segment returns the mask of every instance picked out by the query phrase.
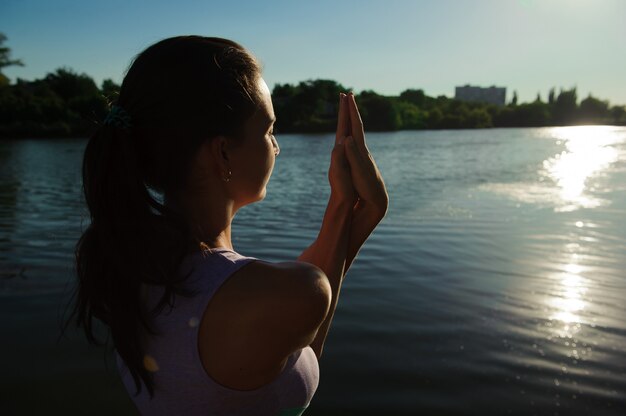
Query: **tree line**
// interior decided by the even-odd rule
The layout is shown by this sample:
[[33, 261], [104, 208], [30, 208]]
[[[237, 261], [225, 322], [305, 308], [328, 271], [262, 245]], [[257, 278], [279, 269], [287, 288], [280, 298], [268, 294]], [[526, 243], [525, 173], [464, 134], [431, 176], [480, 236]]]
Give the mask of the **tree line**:
[[[609, 102], [590, 95], [579, 102], [576, 88], [562, 89], [557, 94], [554, 88], [549, 91], [547, 100], [543, 101], [539, 94], [533, 102], [517, 104], [517, 93], [508, 105], [502, 106], [477, 102], [465, 102], [443, 96], [433, 97], [426, 95], [422, 89], [407, 89], [398, 96], [383, 96], [369, 89], [355, 96], [365, 125], [370, 131], [390, 131], [406, 129], [460, 129], [502, 127], [533, 127], [563, 125], [598, 124], [609, 124], [626, 125], [626, 110], [624, 106], [610, 106]], [[336, 98], [339, 92], [350, 89], [332, 80], [312, 80], [296, 84], [279, 84], [274, 87], [273, 94], [274, 105], [278, 120], [276, 126], [281, 132], [322, 132], [333, 131], [336, 120]]]
[[[558, 92], [553, 87], [544, 102], [538, 94], [534, 102], [518, 104], [516, 93], [510, 103], [504, 106], [461, 101], [444, 96], [430, 97], [420, 89], [407, 89], [397, 96], [383, 96], [371, 90], [363, 91], [356, 96], [366, 128], [370, 131], [392, 131], [406, 129], [458, 129], [504, 127], [525, 127], [584, 124], [609, 124], [626, 125], [626, 110], [624, 106], [610, 106], [609, 102], [590, 95], [579, 102], [576, 88], [562, 89]], [[119, 86], [108, 78], [99, 85], [87, 74], [80, 74], [68, 68], [60, 68], [40, 79], [29, 81], [18, 79], [13, 84], [1, 73], [4, 67], [24, 64], [19, 60], [10, 59], [10, 49], [2, 46], [6, 38], [0, 32], [0, 137], [37, 137], [88, 136], [105, 117], [109, 107], [119, 92]], [[338, 94], [350, 90], [336, 81], [318, 79], [292, 84], [276, 84], [272, 93], [277, 120], [275, 130], [279, 133], [318, 133], [335, 131]]]

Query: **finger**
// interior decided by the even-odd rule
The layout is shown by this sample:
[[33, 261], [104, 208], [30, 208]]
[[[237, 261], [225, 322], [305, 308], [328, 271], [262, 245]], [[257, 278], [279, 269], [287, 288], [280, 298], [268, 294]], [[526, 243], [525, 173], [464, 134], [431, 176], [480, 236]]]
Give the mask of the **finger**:
[[366, 151], [365, 138], [364, 129], [362, 121], [355, 99], [354, 94], [350, 93], [348, 96], [348, 104], [350, 116], [351, 128], [352, 136], [355, 140], [361, 151]]
[[339, 105], [337, 126], [336, 135], [336, 139], [335, 143], [339, 143], [340, 139], [345, 137], [349, 135], [350, 123], [347, 105], [346, 99], [346, 95], [344, 93], [340, 93]]
[[352, 138], [346, 143], [346, 157], [354, 170], [355, 175], [359, 176], [368, 180], [372, 180], [381, 175], [373, 159], [369, 153], [363, 154], [358, 148], [357, 142]]
[[350, 168], [353, 173], [353, 180], [359, 177], [364, 177], [367, 173], [367, 167], [365, 162], [360, 152], [357, 147], [357, 144], [353, 137], [348, 137], [345, 142], [345, 149], [346, 158], [350, 166]]
[[346, 157], [346, 146], [345, 137], [341, 137], [334, 147], [330, 154], [330, 164], [338, 164], [338, 166], [343, 166], [348, 164], [348, 160]]
[[359, 163], [360, 164], [358, 160], [359, 156], [359, 152], [355, 149], [354, 144], [353, 138], [349, 135], [344, 142], [346, 158], [353, 171], [354, 168], [355, 172], [358, 168]]
[[339, 160], [343, 155], [345, 153], [345, 149], [344, 144], [340, 143], [336, 143], [331, 152], [331, 162], [335, 162]]
[[352, 137], [346, 138], [345, 150], [346, 158], [348, 162], [352, 179], [356, 192], [363, 201], [372, 201], [381, 200], [385, 198], [382, 194], [386, 193], [381, 175], [373, 164], [373, 160], [362, 155], [358, 149], [356, 143]]

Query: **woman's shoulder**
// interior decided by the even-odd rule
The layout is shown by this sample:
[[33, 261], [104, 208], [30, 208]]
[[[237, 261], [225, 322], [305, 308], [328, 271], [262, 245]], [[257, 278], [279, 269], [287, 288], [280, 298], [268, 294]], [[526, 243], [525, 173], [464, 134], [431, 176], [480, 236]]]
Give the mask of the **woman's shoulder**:
[[[207, 372], [227, 386], [244, 389], [258, 387], [274, 377], [284, 365], [286, 358], [295, 351], [309, 345], [328, 311], [331, 297], [331, 287], [324, 273], [315, 266], [302, 262], [290, 262], [274, 263], [255, 259], [233, 274], [213, 297], [204, 314], [200, 328], [199, 343], [202, 361]], [[240, 374], [242, 369], [246, 369], [244, 374]]]
[[[276, 339], [296, 333], [304, 334], [316, 329], [326, 316], [332, 296], [332, 290], [328, 279], [322, 270], [308, 263], [302, 262], [288, 262], [274, 263], [257, 260], [249, 263], [231, 276], [215, 296], [212, 303], [219, 306], [222, 316], [237, 316], [241, 328], [246, 328], [250, 331], [263, 332]], [[291, 352], [308, 344], [295, 346]]]
[[324, 293], [329, 280], [322, 271], [312, 264], [297, 261], [283, 262], [272, 262], [252, 257], [243, 256], [238, 253], [223, 252], [219, 254], [232, 261], [243, 263], [224, 284], [225, 291], [236, 297], [237, 303], [244, 302], [253, 306], [259, 303], [273, 302], [283, 300], [287, 297], [295, 299], [302, 297], [310, 298], [317, 293]]
[[[323, 271], [309, 263], [297, 261], [283, 262], [272, 262], [245, 255], [228, 248], [215, 248], [191, 254], [189, 265], [198, 273], [198, 277], [192, 280], [205, 281], [219, 280], [219, 287], [214, 296], [221, 299], [214, 299], [211, 303], [223, 304], [249, 305], [254, 309], [260, 303], [285, 302], [285, 298], [296, 300], [303, 297], [309, 302], [314, 301], [316, 295], [323, 295], [329, 288], [328, 280]], [[212, 274], [212, 279], [204, 279], [204, 274]], [[218, 275], [222, 279], [215, 279]]]
[[[230, 271], [233, 275], [229, 280], [233, 280], [260, 290], [271, 283], [302, 284], [309, 280], [318, 280], [323, 273], [319, 268], [309, 263], [297, 261], [281, 262], [272, 262], [243, 254], [237, 251], [223, 247], [216, 247], [188, 253], [184, 265], [208, 271]], [[298, 279], [294, 281], [291, 277]]]
[[317, 280], [324, 274], [319, 268], [309, 263], [296, 261], [284, 262], [272, 262], [261, 259], [245, 257], [244, 258], [255, 260], [239, 271], [240, 279], [245, 282], [260, 289], [267, 287], [270, 283], [274, 283], [288, 286], [293, 284], [296, 286], [312, 281]]

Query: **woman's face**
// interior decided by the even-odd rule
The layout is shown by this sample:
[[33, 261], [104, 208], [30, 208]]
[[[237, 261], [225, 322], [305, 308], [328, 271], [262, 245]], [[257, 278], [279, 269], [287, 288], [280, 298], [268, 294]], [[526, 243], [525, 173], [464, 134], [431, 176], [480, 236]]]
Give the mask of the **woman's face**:
[[232, 175], [228, 187], [231, 193], [231, 197], [236, 201], [237, 205], [241, 206], [261, 200], [265, 197], [267, 184], [273, 169], [276, 156], [279, 152], [279, 148], [273, 134], [273, 125], [275, 121], [275, 117], [269, 89], [264, 80], [260, 76], [257, 81], [258, 96], [260, 97], [260, 104], [256, 112], [246, 122], [244, 126], [244, 136], [242, 141], [234, 146], [229, 153], [229, 159]]

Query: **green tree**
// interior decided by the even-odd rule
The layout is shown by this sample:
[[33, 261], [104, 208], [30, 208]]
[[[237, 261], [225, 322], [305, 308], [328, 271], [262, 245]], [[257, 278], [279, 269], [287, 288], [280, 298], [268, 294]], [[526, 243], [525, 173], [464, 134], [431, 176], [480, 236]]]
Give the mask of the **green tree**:
[[82, 74], [78, 74], [69, 69], [61, 68], [42, 79], [31, 81], [18, 80], [14, 85], [0, 89], [0, 137], [29, 137], [84, 136], [93, 131], [97, 122], [102, 120], [107, 110], [107, 103], [100, 90], [89, 76]]
[[299, 111], [294, 102], [294, 98], [298, 92], [297, 87], [289, 84], [276, 84], [272, 92], [272, 99], [277, 120], [274, 127], [274, 131], [278, 133], [283, 132], [289, 132], [294, 131], [294, 122], [299, 116]]
[[76, 124], [80, 124], [93, 122], [101, 120], [107, 112], [107, 102], [92, 78], [85, 74], [79, 74], [68, 68], [59, 68], [53, 73], [48, 74], [43, 80], [65, 103], [67, 109], [71, 111]]
[[73, 98], [81, 96], [90, 96], [99, 95], [100, 91], [92, 78], [85, 74], [79, 74], [68, 68], [59, 68], [53, 73], [48, 74], [44, 80], [56, 94], [64, 100], [68, 101]]
[[549, 106], [539, 101], [536, 101], [532, 103], [524, 103], [514, 108], [513, 119], [513, 125], [521, 127], [531, 126], [536, 127], [550, 125], [550, 115]]
[[584, 122], [600, 122], [611, 118], [611, 114], [609, 110], [609, 101], [602, 101], [590, 95], [580, 102], [580, 120]]
[[23, 62], [19, 59], [11, 59], [11, 49], [3, 44], [8, 40], [5, 34], [0, 32], [0, 86], [5, 86], [9, 84], [9, 78], [2, 73], [3, 68], [11, 66], [24, 66]]
[[357, 98], [364, 124], [368, 130], [375, 131], [390, 131], [399, 129], [401, 125], [401, 118], [393, 104], [389, 98], [380, 95], [370, 90], [361, 92]]
[[554, 104], [553, 116], [555, 122], [561, 125], [565, 125], [574, 121], [576, 117], [578, 108], [577, 103], [577, 93], [575, 87], [569, 90], [561, 90]]
[[401, 120], [399, 128], [409, 130], [426, 128], [427, 124], [427, 119], [428, 113], [422, 110], [412, 103], [403, 100], [399, 100], [394, 102], [395, 109]]
[[493, 124], [491, 116], [487, 110], [483, 107], [484, 108], [475, 108], [470, 110], [465, 120], [464, 126], [467, 128], [488, 128], [493, 127]]
[[515, 91], [514, 90], [513, 95], [511, 102], [511, 105], [516, 106], [518, 102], [518, 98], [517, 91]]
[[516, 126], [516, 112], [511, 106], [501, 107], [492, 106], [488, 108], [493, 121], [493, 125], [497, 127], [511, 127]]
[[626, 124], [626, 107], [624, 106], [613, 106], [610, 111], [613, 121], [613, 123], [620, 125], [622, 125]]
[[407, 89], [400, 94], [400, 100], [405, 101], [414, 105], [418, 108], [424, 108], [426, 101], [426, 96], [423, 90], [419, 89]]
[[101, 86], [101, 91], [102, 95], [106, 98], [108, 102], [114, 102], [119, 95], [120, 90], [120, 86], [110, 79], [103, 79]]
[[275, 86], [273, 92], [274, 109], [277, 117], [276, 130], [280, 132], [317, 132], [332, 131], [336, 126], [339, 92], [349, 90], [335, 81], [319, 79], [301, 82], [296, 86], [285, 84]]
[[428, 114], [426, 120], [427, 124], [427, 128], [432, 129], [438, 129], [442, 128], [443, 113], [440, 108], [436, 107], [428, 111]]
[[41, 80], [31, 81], [24, 81], [18, 78], [15, 84], [0, 90], [0, 137], [49, 136], [67, 135], [71, 133], [70, 121], [71, 113], [62, 99], [52, 91], [46, 83]]

